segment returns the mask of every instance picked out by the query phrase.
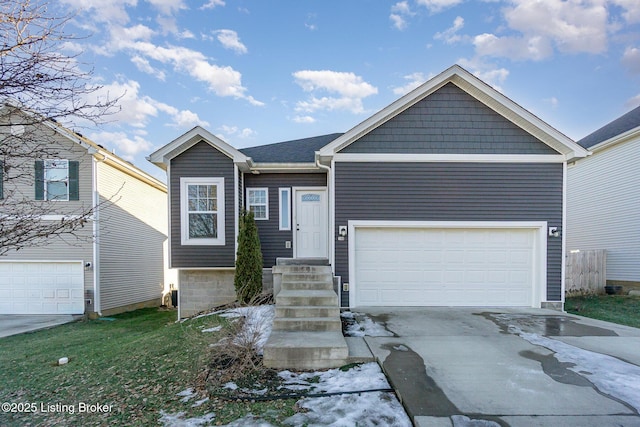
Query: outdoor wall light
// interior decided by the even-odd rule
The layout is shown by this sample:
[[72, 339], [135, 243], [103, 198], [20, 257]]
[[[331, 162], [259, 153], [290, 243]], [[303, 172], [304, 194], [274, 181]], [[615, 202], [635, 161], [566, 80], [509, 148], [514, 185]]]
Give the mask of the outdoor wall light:
[[549, 237], [559, 237], [560, 235], [560, 231], [559, 233], [558, 227], [549, 227], [548, 229], [548, 233]]

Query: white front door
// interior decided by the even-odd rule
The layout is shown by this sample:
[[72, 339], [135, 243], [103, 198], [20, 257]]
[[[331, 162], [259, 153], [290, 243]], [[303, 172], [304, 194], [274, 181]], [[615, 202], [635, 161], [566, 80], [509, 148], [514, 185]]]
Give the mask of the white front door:
[[294, 258], [313, 258], [317, 257], [324, 258], [328, 257], [328, 212], [327, 193], [326, 189], [312, 188], [294, 188], [295, 202], [295, 213], [294, 224], [295, 228], [294, 239]]

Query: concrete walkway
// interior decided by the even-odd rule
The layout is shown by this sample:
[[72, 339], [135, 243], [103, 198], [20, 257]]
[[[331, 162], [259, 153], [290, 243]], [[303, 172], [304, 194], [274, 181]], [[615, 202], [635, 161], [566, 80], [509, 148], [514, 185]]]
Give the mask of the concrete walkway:
[[14, 315], [0, 314], [0, 338], [4, 337], [48, 328], [72, 322], [83, 316], [63, 315]]
[[360, 308], [353, 311], [364, 313], [393, 333], [392, 337], [365, 337], [366, 342], [388, 377], [416, 426], [560, 426], [577, 427], [600, 426], [640, 426], [640, 329], [627, 327], [547, 310], [529, 309], [440, 308]]

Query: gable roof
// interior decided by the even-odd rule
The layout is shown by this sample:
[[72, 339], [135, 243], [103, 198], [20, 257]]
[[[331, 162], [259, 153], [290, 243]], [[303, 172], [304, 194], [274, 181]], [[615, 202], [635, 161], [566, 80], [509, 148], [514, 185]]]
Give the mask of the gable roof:
[[166, 193], [167, 189], [166, 185], [161, 181], [136, 166], [132, 163], [122, 158], [82, 135], [72, 130], [67, 128], [53, 119], [43, 117], [37, 113], [26, 109], [17, 102], [9, 100], [5, 102], [0, 106], [0, 110], [9, 112], [10, 115], [12, 111], [35, 118], [35, 122], [27, 122], [30, 124], [36, 124], [44, 126], [52, 130], [61, 136], [79, 145], [86, 150], [89, 155], [95, 156], [100, 161], [125, 173], [130, 176]]
[[538, 139], [556, 151], [562, 154], [566, 160], [585, 156], [589, 153], [581, 146], [525, 109], [480, 80], [458, 65], [454, 65], [417, 88], [397, 100], [385, 108], [359, 124], [321, 149], [318, 154], [321, 161], [326, 162], [336, 153], [379, 126], [388, 121], [430, 95], [448, 83], [452, 83]]
[[166, 171], [169, 161], [199, 142], [203, 141], [215, 148], [230, 158], [244, 171], [248, 171], [251, 159], [241, 152], [200, 126], [196, 126], [189, 131], [170, 142], [147, 157], [148, 160]]
[[240, 149], [239, 151], [251, 158], [254, 162], [265, 163], [310, 163], [315, 161], [315, 152], [343, 134], [341, 133], [333, 133], [331, 134], [306, 138], [270, 144]]
[[578, 144], [585, 148], [589, 149], [606, 141], [610, 140], [615, 137], [621, 136], [629, 131], [640, 130], [640, 106], [639, 106], [595, 131], [578, 141]]

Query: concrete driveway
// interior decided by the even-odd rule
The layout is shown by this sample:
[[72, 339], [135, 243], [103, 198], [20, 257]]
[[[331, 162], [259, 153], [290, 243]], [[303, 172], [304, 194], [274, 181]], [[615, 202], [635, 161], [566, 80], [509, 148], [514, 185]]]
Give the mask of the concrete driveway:
[[82, 317], [83, 316], [63, 315], [16, 315], [0, 314], [0, 338], [27, 332], [30, 332], [72, 322]]
[[640, 330], [549, 310], [528, 309], [438, 308], [361, 308], [356, 311], [385, 326], [394, 336], [364, 338], [397, 392], [416, 426], [640, 426]]

